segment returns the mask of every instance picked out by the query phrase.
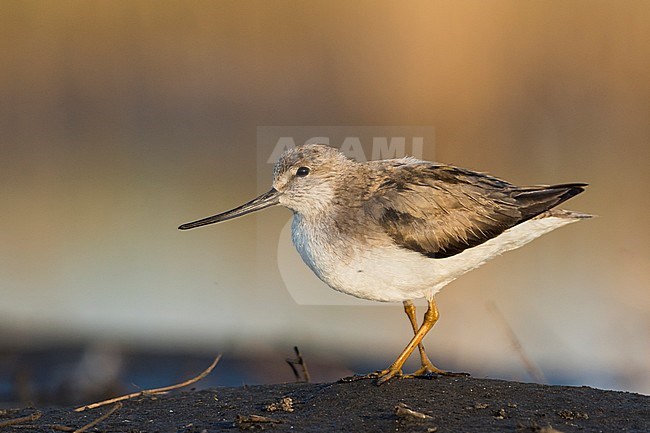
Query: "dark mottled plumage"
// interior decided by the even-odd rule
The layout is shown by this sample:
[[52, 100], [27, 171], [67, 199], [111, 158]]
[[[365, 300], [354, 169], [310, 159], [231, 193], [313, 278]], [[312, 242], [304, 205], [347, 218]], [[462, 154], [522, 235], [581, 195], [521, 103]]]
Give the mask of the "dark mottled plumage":
[[478, 245], [498, 235], [509, 228], [528, 220], [554, 207], [583, 191], [586, 184], [577, 183], [547, 186], [517, 187], [505, 181], [483, 174], [451, 166], [417, 161], [393, 167], [389, 176], [365, 205], [367, 210], [398, 245], [423, 254], [431, 258], [446, 258]]

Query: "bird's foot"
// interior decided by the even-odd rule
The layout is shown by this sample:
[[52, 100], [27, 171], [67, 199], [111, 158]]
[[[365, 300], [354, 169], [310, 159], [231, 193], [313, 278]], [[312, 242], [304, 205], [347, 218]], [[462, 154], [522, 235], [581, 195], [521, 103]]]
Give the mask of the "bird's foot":
[[357, 375], [347, 376], [342, 378], [337, 382], [342, 383], [349, 383], [358, 381], [370, 379], [375, 378], [370, 375], [372, 374], [367, 374], [365, 375]]
[[445, 371], [438, 368], [426, 359], [423, 363], [421, 368], [411, 374], [403, 375], [401, 369], [393, 366], [392, 365], [386, 369], [363, 375], [356, 375], [340, 379], [339, 382], [347, 383], [361, 380], [374, 379], [377, 385], [381, 385], [396, 377], [406, 379], [419, 378], [432, 379], [440, 376], [455, 377], [467, 377], [471, 375], [469, 373]]
[[459, 372], [454, 372], [442, 370], [436, 367], [430, 363], [423, 364], [421, 368], [411, 374], [405, 375], [404, 378], [431, 378], [440, 376], [455, 377], [466, 377], [471, 375], [469, 373]]
[[345, 383], [354, 382], [361, 380], [366, 380], [371, 379], [375, 380], [376, 384], [380, 385], [395, 377], [403, 377], [401, 369], [391, 368], [387, 368], [387, 369], [371, 373], [364, 375], [356, 375], [343, 378], [338, 381]]
[[387, 369], [373, 373], [377, 385], [381, 385], [385, 383], [391, 379], [395, 377], [403, 377], [402, 370], [398, 368], [391, 367]]

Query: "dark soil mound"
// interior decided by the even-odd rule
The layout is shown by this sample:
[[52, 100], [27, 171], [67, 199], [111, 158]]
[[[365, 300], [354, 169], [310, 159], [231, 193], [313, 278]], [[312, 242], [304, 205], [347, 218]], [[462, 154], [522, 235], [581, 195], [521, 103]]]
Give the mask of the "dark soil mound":
[[462, 377], [437, 377], [429, 379], [408, 379], [393, 380], [379, 387], [368, 379], [345, 383], [313, 384], [304, 383], [220, 388], [161, 396], [144, 396], [125, 401], [118, 408], [108, 406], [76, 413], [70, 408], [0, 410], [0, 425], [18, 417], [41, 413], [39, 418], [0, 428], [0, 431], [74, 431], [114, 409], [110, 415], [85, 431], [118, 432], [184, 432], [191, 433], [248, 430], [264, 430], [276, 432], [458, 432], [650, 432], [650, 397], [631, 393], [606, 391], [585, 387], [551, 386]]

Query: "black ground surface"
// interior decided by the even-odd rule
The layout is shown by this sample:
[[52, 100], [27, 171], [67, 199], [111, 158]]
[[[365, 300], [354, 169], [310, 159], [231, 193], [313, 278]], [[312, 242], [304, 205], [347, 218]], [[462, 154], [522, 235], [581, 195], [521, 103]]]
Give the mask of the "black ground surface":
[[[344, 383], [310, 384], [303, 383], [217, 388], [200, 391], [179, 392], [171, 395], [140, 397], [125, 401], [122, 406], [101, 422], [85, 431], [118, 432], [182, 432], [192, 433], [249, 430], [263, 430], [276, 432], [552, 432], [549, 427], [562, 432], [650, 432], [650, 396], [582, 387], [552, 386], [465, 377], [437, 377], [430, 379], [397, 379], [378, 387], [370, 379]], [[7, 409], [0, 411], [0, 424], [12, 419], [40, 412], [40, 418], [10, 426], [0, 427], [0, 431], [49, 432], [77, 429], [98, 418], [111, 409], [110, 405], [77, 413], [71, 408], [35, 408]], [[414, 414], [403, 408], [396, 412], [396, 407], [404, 403]], [[275, 402], [278, 410], [267, 410]]]

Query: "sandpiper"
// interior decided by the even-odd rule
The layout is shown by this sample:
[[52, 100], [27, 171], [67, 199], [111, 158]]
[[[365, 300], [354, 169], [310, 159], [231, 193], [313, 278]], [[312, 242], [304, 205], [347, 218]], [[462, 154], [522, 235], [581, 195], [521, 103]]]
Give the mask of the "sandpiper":
[[[421, 341], [440, 316], [433, 296], [454, 279], [505, 252], [517, 248], [550, 231], [590, 215], [552, 208], [582, 192], [587, 184], [581, 183], [519, 187], [492, 176], [449, 165], [410, 158], [356, 162], [330, 146], [309, 144], [286, 150], [274, 167], [272, 188], [264, 194], [234, 209], [180, 226], [182, 230], [224, 221], [279, 204], [293, 211], [292, 240], [303, 260], [319, 278], [335, 290], [364, 299], [387, 302], [402, 302], [414, 332], [413, 338], [395, 361], [386, 369], [373, 374], [379, 384], [402, 374], [402, 365], [418, 346], [422, 367], [410, 376], [448, 373], [433, 366]], [[418, 327], [413, 299], [425, 298], [429, 304], [422, 325]]]

